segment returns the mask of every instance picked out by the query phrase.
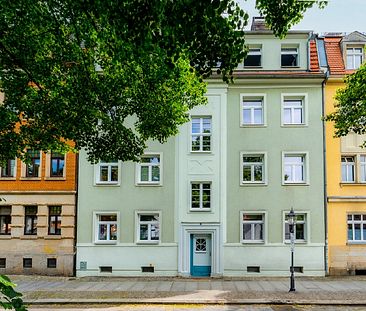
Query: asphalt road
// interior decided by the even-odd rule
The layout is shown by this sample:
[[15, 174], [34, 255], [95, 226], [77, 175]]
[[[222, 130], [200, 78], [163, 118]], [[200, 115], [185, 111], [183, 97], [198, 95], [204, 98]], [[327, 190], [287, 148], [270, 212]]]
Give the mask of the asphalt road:
[[317, 305], [313, 306], [309, 305], [304, 306], [292, 305], [139, 305], [134, 305], [111, 306], [75, 306], [71, 307], [55, 306], [50, 307], [48, 306], [31, 307], [28, 311], [52, 311], [56, 310], [69, 311], [147, 311], [362, 311], [366, 310], [366, 306], [321, 306]]

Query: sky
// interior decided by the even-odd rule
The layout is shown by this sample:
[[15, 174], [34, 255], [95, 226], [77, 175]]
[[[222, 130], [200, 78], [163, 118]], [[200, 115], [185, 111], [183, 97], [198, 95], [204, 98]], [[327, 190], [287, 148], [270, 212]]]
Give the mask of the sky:
[[[320, 10], [317, 5], [307, 11], [304, 16], [303, 20], [292, 28], [294, 30], [312, 30], [317, 33], [332, 32], [345, 32], [349, 33], [355, 31], [355, 30], [366, 33], [366, 0], [329, 0], [328, 4], [324, 9]], [[243, 9], [248, 12], [250, 18], [248, 26], [245, 29], [250, 30], [251, 21], [253, 16], [259, 16], [258, 12], [255, 8], [255, 0], [237, 0]]]

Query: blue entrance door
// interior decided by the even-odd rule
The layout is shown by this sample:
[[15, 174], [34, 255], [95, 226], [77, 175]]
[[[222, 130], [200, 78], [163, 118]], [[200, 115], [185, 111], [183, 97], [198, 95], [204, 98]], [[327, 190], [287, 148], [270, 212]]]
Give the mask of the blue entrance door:
[[207, 277], [211, 275], [211, 235], [207, 234], [191, 234], [191, 243], [190, 247], [191, 253], [191, 265], [190, 263], [191, 269], [191, 275], [198, 277]]

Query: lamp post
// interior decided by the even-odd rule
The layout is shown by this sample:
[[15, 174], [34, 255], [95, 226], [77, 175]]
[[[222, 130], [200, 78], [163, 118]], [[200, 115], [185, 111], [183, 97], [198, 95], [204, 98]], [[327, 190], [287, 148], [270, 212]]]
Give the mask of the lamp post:
[[295, 291], [295, 287], [294, 268], [294, 254], [295, 238], [294, 231], [296, 216], [292, 207], [291, 210], [289, 214], [288, 215], [288, 220], [290, 236], [291, 246], [291, 266], [290, 270], [291, 274], [290, 279], [290, 287], [289, 292], [293, 292]]

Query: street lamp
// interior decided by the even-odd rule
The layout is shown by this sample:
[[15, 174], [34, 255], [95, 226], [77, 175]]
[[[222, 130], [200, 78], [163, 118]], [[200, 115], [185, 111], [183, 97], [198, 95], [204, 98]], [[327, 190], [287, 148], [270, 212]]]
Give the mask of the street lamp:
[[291, 266], [290, 270], [291, 274], [290, 279], [290, 287], [289, 292], [293, 292], [295, 291], [295, 287], [294, 268], [294, 254], [295, 238], [294, 229], [296, 220], [296, 216], [292, 207], [291, 210], [289, 214], [288, 215], [288, 220], [290, 236], [291, 246]]

